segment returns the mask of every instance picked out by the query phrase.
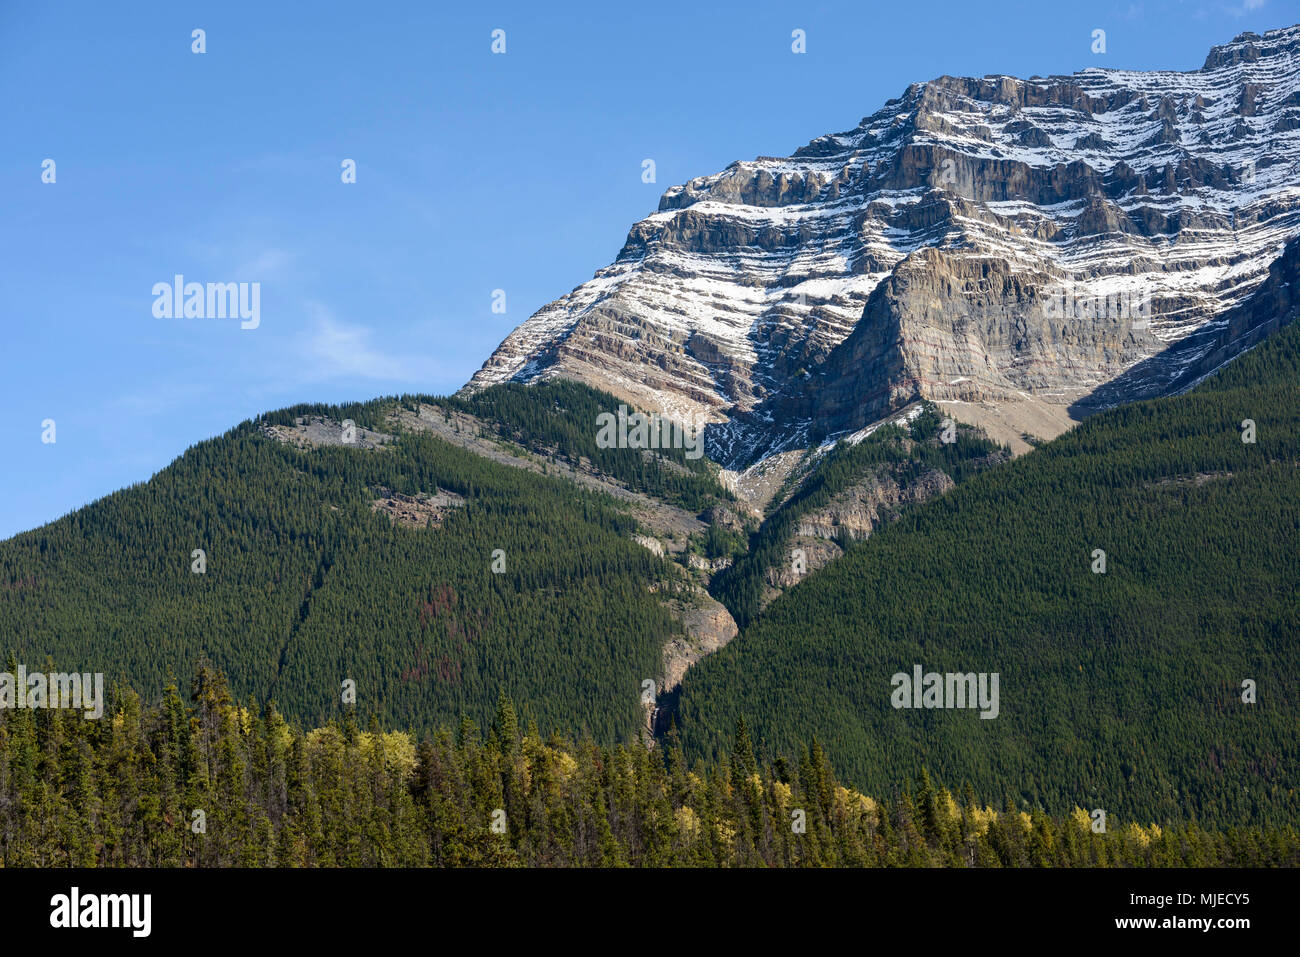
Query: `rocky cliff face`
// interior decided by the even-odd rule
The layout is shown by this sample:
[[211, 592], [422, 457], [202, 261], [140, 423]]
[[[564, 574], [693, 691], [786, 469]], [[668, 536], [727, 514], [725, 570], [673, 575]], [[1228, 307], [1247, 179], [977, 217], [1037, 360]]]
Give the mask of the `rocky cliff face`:
[[772, 591], [765, 595], [765, 604], [779, 592], [794, 586], [803, 578], [843, 554], [842, 542], [849, 540], [859, 541], [868, 538], [877, 528], [894, 519], [908, 506], [924, 502], [951, 489], [955, 484], [952, 478], [942, 471], [930, 469], [914, 479], [902, 481], [887, 467], [881, 467], [835, 496], [824, 506], [801, 518], [786, 546], [788, 550], [801, 549], [805, 568], [797, 572], [791, 564], [781, 564], [768, 569], [765, 582]]
[[1213, 48], [1200, 71], [1152, 73], [1094, 69], [1056, 78], [942, 78], [914, 85], [848, 132], [821, 137], [787, 158], [759, 158], [667, 190], [654, 214], [633, 226], [616, 261], [579, 288], [540, 310], [506, 339], [466, 387], [556, 375], [587, 381], [644, 407], [680, 417], [703, 415], [710, 421], [709, 453], [732, 467], [862, 429], [922, 396], [939, 402], [959, 419], [1046, 422], [1035, 434], [1056, 431], [1100, 406], [1170, 390], [1193, 368], [1226, 361], [1252, 339], [1246, 326], [1225, 340], [1222, 323], [1267, 322], [1265, 306], [1246, 307], [1289, 240], [1300, 235], [1300, 27], [1290, 27]]

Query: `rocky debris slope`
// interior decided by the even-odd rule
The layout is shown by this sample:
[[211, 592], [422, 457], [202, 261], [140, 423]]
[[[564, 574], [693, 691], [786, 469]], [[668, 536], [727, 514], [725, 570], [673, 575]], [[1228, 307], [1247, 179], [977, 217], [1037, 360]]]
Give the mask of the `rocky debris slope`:
[[371, 501], [372, 510], [385, 515], [396, 525], [412, 528], [438, 528], [453, 509], [465, 506], [465, 498], [453, 492], [440, 489], [433, 493], [422, 493], [412, 496], [385, 488], [377, 489], [382, 496]]
[[[1199, 70], [1142, 72], [1102, 69], [1055, 77], [945, 77], [914, 85], [849, 131], [820, 137], [787, 158], [761, 157], [667, 190], [655, 213], [633, 226], [615, 262], [520, 325], [498, 348], [465, 388], [545, 376], [572, 377], [676, 417], [706, 416], [710, 455], [733, 469], [875, 423], [917, 398], [934, 399], [959, 418], [961, 407], [1016, 432], [1022, 420], [1045, 438], [1106, 402], [1123, 401], [1173, 381], [1216, 349], [1215, 363], [1229, 360], [1243, 338], [1217, 344], [1204, 331], [1259, 288], [1288, 240], [1300, 234], [1300, 26], [1215, 46]], [[1145, 387], [1101, 389], [1136, 367], [1146, 368]]]
[[395, 427], [428, 433], [501, 464], [565, 478], [583, 487], [608, 494], [628, 504], [632, 515], [650, 531], [660, 543], [660, 549], [674, 554], [685, 551], [690, 536], [703, 534], [706, 524], [689, 512], [628, 488], [616, 479], [592, 469], [578, 469], [563, 461], [545, 458], [530, 452], [507, 440], [490, 424], [471, 415], [447, 410], [438, 406], [422, 403], [415, 412], [405, 408], [396, 408], [391, 416]]
[[347, 446], [370, 450], [379, 448], [393, 440], [392, 435], [337, 421], [324, 416], [314, 415], [296, 417], [293, 426], [262, 424], [259, 429], [262, 435], [303, 450], [326, 446]]

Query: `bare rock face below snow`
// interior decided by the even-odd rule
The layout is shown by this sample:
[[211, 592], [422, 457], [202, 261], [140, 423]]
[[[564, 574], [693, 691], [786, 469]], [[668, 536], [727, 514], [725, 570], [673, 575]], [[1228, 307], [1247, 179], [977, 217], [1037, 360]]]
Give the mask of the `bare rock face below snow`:
[[[504, 341], [465, 388], [547, 376], [575, 378], [667, 415], [707, 417], [709, 454], [733, 469], [878, 422], [919, 397], [938, 401], [955, 417], [1047, 438], [1099, 407], [1170, 391], [1193, 369], [1225, 362], [1252, 341], [1251, 322], [1268, 322], [1267, 306], [1245, 307], [1288, 242], [1300, 232], [1300, 26], [1214, 47], [1200, 70], [1151, 73], [1096, 69], [1050, 78], [942, 78], [913, 85], [850, 131], [820, 137], [787, 158], [759, 158], [667, 190], [655, 213], [633, 226], [617, 259], [588, 282], [540, 310]], [[1235, 335], [1221, 334], [1234, 308]]]

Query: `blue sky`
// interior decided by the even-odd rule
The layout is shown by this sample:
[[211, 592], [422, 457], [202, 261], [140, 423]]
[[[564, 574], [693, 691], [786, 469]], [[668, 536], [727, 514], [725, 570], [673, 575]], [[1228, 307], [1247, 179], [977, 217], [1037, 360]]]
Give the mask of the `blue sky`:
[[[262, 411], [304, 401], [339, 401], [407, 391], [450, 392], [462, 385], [512, 327], [613, 260], [633, 222], [652, 211], [666, 187], [758, 155], [785, 155], [816, 136], [849, 128], [913, 82], [942, 74], [1064, 74], [1091, 66], [1193, 70], [1215, 42], [1300, 21], [1300, 3], [1272, 0], [1057, 3], [966, 2], [466, 4], [420, 3], [28, 3], [0, 0], [0, 286], [4, 313], [0, 363], [4, 457], [0, 477], [0, 537], [42, 524], [113, 490], [151, 476], [189, 446]], [[190, 282], [260, 282], [260, 326], [245, 331], [236, 320], [156, 319], [152, 287], [180, 273]], [[642, 159], [656, 160], [657, 183], [642, 183]], [[506, 290], [506, 315], [491, 312], [493, 289]], [[1091, 53], [1093, 29], [1106, 30], [1106, 54]], [[505, 29], [506, 54], [492, 54], [492, 30]], [[357, 162], [356, 184], [340, 182], [345, 158]], [[790, 52], [794, 29], [806, 31], [807, 53]], [[194, 29], [205, 30], [206, 53], [191, 52]], [[41, 442], [45, 419], [55, 420], [56, 442]], [[55, 183], [41, 182], [45, 159], [55, 160]]]

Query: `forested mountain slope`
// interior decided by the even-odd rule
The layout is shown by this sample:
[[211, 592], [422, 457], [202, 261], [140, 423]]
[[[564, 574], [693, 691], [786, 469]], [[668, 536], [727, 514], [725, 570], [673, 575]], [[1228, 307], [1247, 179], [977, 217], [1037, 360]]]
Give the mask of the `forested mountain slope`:
[[[916, 508], [777, 600], [736, 641], [689, 672], [682, 685], [678, 717], [688, 754], [718, 754], [739, 716], [750, 722], [757, 742], [780, 751], [815, 734], [834, 752], [850, 785], [877, 794], [927, 765], [945, 784], [969, 780], [980, 793], [1012, 792], [1020, 800], [1061, 814], [1076, 805], [1162, 821], [1194, 817], [1207, 822], [1294, 822], [1300, 812], [1294, 772], [1300, 758], [1300, 328], [1293, 323], [1185, 395], [1119, 407], [1007, 465], [981, 473], [941, 498]], [[983, 721], [974, 710], [893, 708], [891, 677], [920, 663], [925, 671], [1000, 674], [1000, 714]], [[1243, 703], [1243, 681], [1256, 683], [1257, 702]]]
[[711, 592], [727, 606], [738, 623], [748, 623], [780, 592], [839, 557], [849, 543], [867, 538], [876, 528], [898, 517], [906, 508], [940, 494], [980, 470], [1005, 461], [1011, 454], [974, 429], [940, 417], [932, 403], [922, 403], [910, 414], [877, 429], [853, 445], [842, 440], [804, 474], [790, 477], [795, 490], [782, 500], [751, 537], [746, 551], [711, 581]]
[[[603, 742], [629, 741], [641, 721], [641, 683], [662, 675], [664, 646], [680, 629], [663, 602], [684, 580], [684, 570], [632, 540], [641, 527], [626, 504], [566, 480], [496, 462], [417, 430], [394, 427], [401, 400], [334, 408], [301, 406], [269, 415], [194, 447], [153, 478], [0, 545], [0, 655], [37, 670], [50, 658], [56, 670], [100, 673], [156, 697], [169, 671], [188, 675], [205, 655], [227, 674], [239, 699], [273, 700], [296, 720], [320, 724], [340, 711], [344, 680], [355, 680], [357, 698], [385, 720], [416, 730], [463, 716], [486, 720], [502, 692], [513, 696], [545, 732], [557, 727], [591, 733]], [[534, 393], [543, 411], [530, 419], [514, 392], [480, 394], [474, 404], [495, 403], [523, 441], [559, 445], [558, 453], [588, 456], [670, 499], [698, 505], [728, 498], [709, 468], [673, 449], [649, 460], [637, 449], [594, 450], [594, 409], [613, 398], [564, 382]], [[568, 403], [568, 424], [544, 427], [547, 407]], [[356, 422], [356, 441], [341, 442], [344, 419]], [[522, 447], [500, 443], [515, 456], [529, 455]]]

